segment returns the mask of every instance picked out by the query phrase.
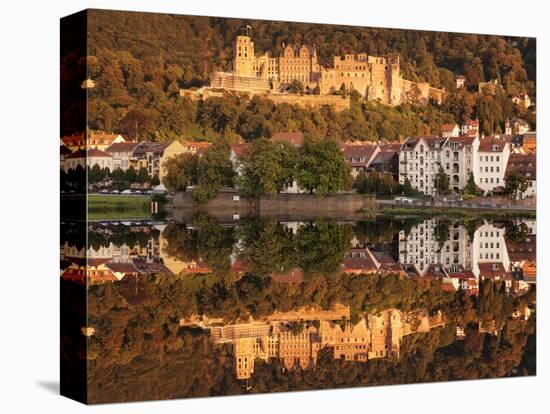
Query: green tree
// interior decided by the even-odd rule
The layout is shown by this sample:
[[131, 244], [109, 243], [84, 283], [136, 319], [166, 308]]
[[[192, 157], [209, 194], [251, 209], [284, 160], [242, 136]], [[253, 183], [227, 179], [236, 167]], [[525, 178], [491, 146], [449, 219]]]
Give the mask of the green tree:
[[440, 164], [438, 172], [435, 177], [434, 182], [434, 186], [436, 190], [439, 195], [448, 195], [450, 192], [450, 180], [448, 175], [446, 174], [441, 165]]
[[141, 184], [143, 184], [149, 181], [149, 178], [147, 170], [145, 167], [140, 167], [140, 168], [137, 173], [136, 181]]
[[92, 168], [88, 170], [88, 182], [91, 184], [96, 184], [104, 180], [104, 173], [102, 169], [99, 165], [100, 164], [94, 164]]
[[121, 183], [125, 182], [125, 176], [126, 178], [124, 171], [119, 167], [118, 166], [111, 174], [111, 178], [114, 183]]
[[515, 196], [518, 194], [526, 191], [528, 187], [528, 182], [526, 178], [522, 175], [514, 173], [507, 176], [505, 185], [505, 189], [508, 194]]
[[159, 176], [155, 174], [155, 175], [150, 178], [150, 184], [152, 187], [156, 187], [156, 186], [160, 185], [160, 181]]
[[245, 151], [241, 163], [241, 175], [238, 179], [238, 184], [243, 194], [258, 197], [264, 195], [269, 195], [277, 193], [281, 191], [293, 181], [295, 167], [297, 159], [297, 150], [291, 145], [284, 143], [277, 143], [265, 138], [261, 138], [250, 143], [248, 147]]
[[185, 191], [187, 186], [195, 185], [197, 182], [197, 173], [199, 158], [197, 154], [181, 154], [170, 158], [166, 161], [164, 166], [166, 173], [163, 181], [167, 189], [172, 192], [179, 191]]
[[470, 172], [467, 183], [464, 189], [464, 194], [469, 195], [476, 195], [477, 193], [477, 186], [472, 172]]
[[351, 170], [337, 141], [330, 138], [326, 138], [314, 140], [307, 137], [299, 151], [299, 160], [297, 166], [297, 177], [298, 185], [302, 188], [320, 195], [326, 195], [340, 191], [352, 189], [352, 181]]
[[130, 166], [125, 172], [125, 181], [129, 183], [135, 183], [137, 178], [137, 173], [134, 167], [132, 166]]
[[197, 185], [193, 190], [193, 196], [196, 201], [200, 202], [204, 202], [214, 197], [221, 188], [230, 188], [234, 186], [234, 174], [233, 165], [230, 159], [230, 145], [222, 141], [218, 140], [205, 150], [202, 157], [200, 157], [197, 167]]

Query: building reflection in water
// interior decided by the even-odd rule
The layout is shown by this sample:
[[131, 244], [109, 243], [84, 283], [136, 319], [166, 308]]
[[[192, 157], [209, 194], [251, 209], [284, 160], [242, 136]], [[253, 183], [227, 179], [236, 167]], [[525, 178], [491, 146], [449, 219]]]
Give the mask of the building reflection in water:
[[[424, 281], [438, 280], [442, 290], [451, 292], [462, 291], [469, 295], [478, 295], [480, 280], [503, 281], [507, 293], [525, 293], [536, 280], [536, 226], [534, 221], [520, 220], [510, 223], [482, 221], [470, 227], [459, 221], [440, 221], [428, 218], [379, 241], [367, 238], [355, 231], [345, 254], [341, 258], [340, 273], [360, 275], [379, 274], [396, 274], [403, 278]], [[229, 345], [234, 359], [235, 376], [242, 381], [252, 377], [256, 362], [278, 359], [286, 370], [301, 369], [315, 369], [320, 351], [329, 351], [335, 360], [366, 362], [381, 358], [399, 358], [401, 338], [411, 334], [426, 332], [445, 323], [445, 316], [439, 311], [434, 316], [423, 310], [406, 312], [393, 308], [353, 318], [349, 305], [336, 304], [330, 309], [303, 308], [286, 312], [277, 312], [257, 321], [251, 314], [248, 319], [231, 323], [204, 315], [196, 315], [179, 320], [182, 327], [198, 327], [208, 332], [215, 345]], [[61, 278], [89, 285], [114, 282], [148, 273], [174, 275], [210, 274], [214, 271], [201, 256], [183, 260], [168, 253], [170, 242], [166, 230], [171, 224], [162, 223], [153, 225], [94, 224], [90, 228], [91, 239], [88, 248], [65, 241], [61, 247]], [[246, 266], [251, 261], [243, 257], [242, 240], [236, 238], [228, 258], [231, 272], [242, 274], [252, 270]], [[298, 266], [278, 272], [269, 274], [276, 283], [299, 284], [304, 280], [304, 271]], [[290, 222], [278, 224], [292, 236], [308, 223]], [[482, 332], [497, 333], [498, 328], [484, 321], [479, 328]], [[530, 309], [514, 312], [513, 317], [529, 319]], [[94, 327], [83, 327], [84, 335], [95, 335]], [[457, 339], [464, 336], [464, 327], [457, 327]]]
[[273, 358], [279, 359], [287, 370], [299, 369], [306, 370], [315, 368], [319, 352], [326, 349], [332, 353], [334, 359], [364, 362], [379, 358], [400, 358], [400, 342], [403, 337], [415, 333], [424, 333], [435, 327], [444, 325], [441, 311], [430, 317], [425, 311], [403, 312], [396, 309], [389, 309], [361, 318], [356, 322], [350, 322], [350, 307], [338, 304], [329, 310], [320, 310], [304, 308], [291, 312], [277, 312], [262, 321], [251, 321], [244, 323], [223, 325], [222, 320], [210, 319], [204, 316], [180, 320], [180, 326], [198, 326], [210, 332], [211, 339], [217, 345], [229, 343], [232, 347], [236, 378], [241, 379], [250, 379], [253, 373], [255, 361], [262, 360], [266, 362]]
[[[477, 292], [479, 279], [504, 280], [507, 289], [523, 290], [536, 281], [536, 223], [532, 220], [521, 220], [513, 223], [512, 229], [521, 228], [523, 232], [511, 239], [506, 234], [508, 225], [484, 221], [469, 229], [461, 221], [440, 223], [434, 219], [426, 219], [406, 230], [401, 230], [384, 243], [360, 242], [358, 236], [354, 235], [347, 251], [341, 259], [340, 272], [353, 274], [392, 273], [415, 279], [425, 280], [436, 279], [443, 281], [442, 289], [463, 290], [473, 295]], [[88, 247], [72, 245], [70, 241], [66, 241], [61, 245], [62, 278], [91, 284], [118, 281], [127, 276], [151, 273], [184, 274], [205, 274], [214, 272], [201, 257], [191, 257], [186, 260], [170, 255], [166, 246], [171, 242], [165, 236], [166, 224], [128, 226], [125, 230], [127, 235], [140, 234], [139, 240], [129, 243], [122, 237], [111, 240], [113, 233], [124, 225], [95, 225], [90, 231], [104, 236], [101, 241]], [[229, 258], [231, 271], [242, 273], [254, 270], [247, 267], [247, 260], [239, 249], [241, 241], [236, 239]], [[274, 280], [283, 283], [300, 283], [303, 279], [303, 270], [297, 266], [280, 272], [273, 271], [269, 274]], [[307, 223], [285, 222], [278, 224], [293, 234]]]

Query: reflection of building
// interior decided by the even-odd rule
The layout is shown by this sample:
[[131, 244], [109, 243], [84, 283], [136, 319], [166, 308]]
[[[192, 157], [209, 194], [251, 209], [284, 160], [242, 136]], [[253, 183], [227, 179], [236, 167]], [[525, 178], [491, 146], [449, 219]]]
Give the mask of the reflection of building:
[[236, 377], [241, 380], [249, 379], [253, 375], [256, 360], [268, 361], [274, 358], [279, 359], [286, 370], [305, 370], [315, 368], [320, 350], [327, 349], [331, 351], [334, 359], [364, 362], [379, 358], [400, 358], [400, 341], [404, 336], [414, 333], [427, 332], [431, 329], [444, 324], [441, 312], [431, 317], [425, 311], [413, 312], [402, 312], [396, 309], [390, 309], [362, 318], [356, 323], [349, 322], [349, 308], [338, 304], [335, 309], [345, 308], [348, 312], [347, 318], [335, 318], [334, 310], [325, 310], [306, 309], [296, 312], [302, 316], [298, 319], [289, 312], [290, 320], [275, 320], [279, 317], [268, 316], [265, 321], [259, 321], [229, 325], [208, 325], [208, 323], [220, 323], [205, 317], [199, 318], [195, 317], [188, 321], [181, 321], [180, 325], [197, 325], [210, 331], [212, 341], [216, 344], [231, 343]]

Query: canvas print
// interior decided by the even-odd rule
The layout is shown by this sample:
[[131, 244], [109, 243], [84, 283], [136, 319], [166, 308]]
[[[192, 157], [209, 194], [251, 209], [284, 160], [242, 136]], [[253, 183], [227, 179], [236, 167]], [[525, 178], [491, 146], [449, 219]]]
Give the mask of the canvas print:
[[99, 10], [86, 10], [61, 19], [61, 134], [60, 138], [61, 214], [61, 394], [85, 403], [104, 403], [528, 376], [536, 375], [536, 38], [407, 30], [276, 21]]

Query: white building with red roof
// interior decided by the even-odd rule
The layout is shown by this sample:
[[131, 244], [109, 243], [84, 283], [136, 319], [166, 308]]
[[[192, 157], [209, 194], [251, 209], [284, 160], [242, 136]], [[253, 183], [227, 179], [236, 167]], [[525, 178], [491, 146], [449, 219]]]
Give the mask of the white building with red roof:
[[106, 168], [112, 171], [112, 162], [113, 158], [111, 154], [98, 149], [90, 149], [86, 150], [80, 149], [65, 158], [64, 167], [65, 172], [71, 170], [75, 170], [79, 165], [83, 168], [87, 167], [92, 168], [95, 164], [102, 168]]
[[477, 153], [477, 165], [474, 169], [474, 178], [477, 185], [480, 188], [486, 193], [499, 192], [503, 190], [505, 186], [505, 174], [510, 154], [510, 147], [508, 143], [503, 137], [495, 136], [491, 136], [480, 139], [479, 147]]
[[441, 127], [441, 133], [442, 137], [446, 138], [451, 137], [458, 137], [460, 134], [461, 130], [457, 123], [449, 123], [447, 124], [443, 124]]

